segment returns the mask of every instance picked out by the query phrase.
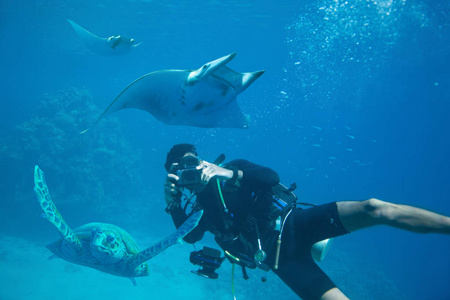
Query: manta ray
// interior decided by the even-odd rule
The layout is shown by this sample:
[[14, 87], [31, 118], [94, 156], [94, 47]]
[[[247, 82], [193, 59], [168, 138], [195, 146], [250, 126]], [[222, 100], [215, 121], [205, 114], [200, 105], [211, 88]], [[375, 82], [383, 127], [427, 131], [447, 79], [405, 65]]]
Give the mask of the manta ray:
[[90, 32], [85, 29], [76, 23], [69, 19], [67, 21], [71, 24], [73, 28], [84, 43], [90, 50], [98, 54], [105, 55], [117, 55], [125, 53], [136, 47], [141, 44], [136, 44], [135, 39], [123, 37], [119, 35], [112, 36], [108, 38], [101, 38]]
[[130, 108], [135, 108], [149, 112], [158, 120], [168, 125], [181, 125], [208, 128], [218, 127], [239, 128], [248, 128], [248, 120], [243, 114], [236, 100], [237, 95], [242, 92], [258, 78], [262, 75], [264, 71], [240, 73], [230, 69], [225, 65], [235, 57], [237, 53], [233, 53], [205, 64], [197, 70], [164, 70], [152, 72], [137, 79], [126, 87], [105, 110], [93, 125], [82, 133], [86, 132], [91, 128], [104, 116], [119, 110]]

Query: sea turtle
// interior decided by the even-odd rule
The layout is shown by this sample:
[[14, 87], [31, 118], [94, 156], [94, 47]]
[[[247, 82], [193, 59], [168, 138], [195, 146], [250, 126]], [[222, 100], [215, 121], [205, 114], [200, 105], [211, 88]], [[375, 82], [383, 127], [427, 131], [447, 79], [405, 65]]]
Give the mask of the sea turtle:
[[163, 239], [145, 250], [141, 251], [135, 241], [129, 233], [117, 226], [111, 224], [101, 223], [88, 223], [77, 228], [72, 231], [63, 219], [56, 207], [52, 201], [46, 184], [44, 172], [35, 165], [34, 178], [35, 185], [34, 189], [41, 206], [45, 214], [45, 218], [54, 225], [58, 229], [63, 237], [46, 246], [54, 254], [51, 258], [59, 257], [72, 263], [89, 267], [114, 275], [130, 278], [134, 285], [136, 285], [135, 277], [148, 276], [149, 269], [146, 261], [152, 258], [167, 248], [181, 241], [181, 239], [196, 227], [201, 218], [203, 211], [196, 212], [174, 233]]

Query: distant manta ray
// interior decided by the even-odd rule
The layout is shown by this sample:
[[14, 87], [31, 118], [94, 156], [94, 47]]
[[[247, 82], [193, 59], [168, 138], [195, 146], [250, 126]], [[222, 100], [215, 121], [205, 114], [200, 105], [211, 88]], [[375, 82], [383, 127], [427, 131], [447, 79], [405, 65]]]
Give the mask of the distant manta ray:
[[136, 44], [134, 39], [130, 38], [123, 37], [119, 35], [108, 37], [110, 38], [101, 38], [88, 31], [76, 23], [69, 19], [66, 20], [71, 24], [73, 28], [84, 43], [90, 50], [98, 54], [105, 55], [117, 55], [125, 53], [136, 47], [141, 44]]
[[225, 65], [235, 57], [237, 53], [233, 53], [205, 64], [197, 70], [165, 70], [153, 72], [138, 78], [122, 91], [101, 115], [93, 125], [81, 133], [88, 131], [105, 115], [127, 108], [135, 108], [147, 111], [160, 121], [170, 125], [182, 125], [209, 128], [217, 127], [240, 128], [248, 128], [248, 121], [242, 113], [235, 97], [242, 92], [265, 72], [260, 71], [245, 73], [239, 73], [230, 69]]

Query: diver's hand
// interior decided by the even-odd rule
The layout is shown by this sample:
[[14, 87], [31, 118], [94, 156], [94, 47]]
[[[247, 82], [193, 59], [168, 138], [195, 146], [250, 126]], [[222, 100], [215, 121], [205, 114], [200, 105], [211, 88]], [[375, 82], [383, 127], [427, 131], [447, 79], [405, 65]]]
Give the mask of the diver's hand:
[[166, 180], [164, 184], [165, 196], [165, 200], [167, 205], [169, 205], [173, 203], [173, 201], [178, 201], [182, 192], [180, 187], [179, 187], [177, 183], [179, 179], [178, 175], [172, 174], [168, 174], [166, 178]]
[[202, 161], [199, 167], [202, 169], [201, 182], [203, 185], [207, 185], [212, 178], [214, 177], [220, 180], [228, 180], [232, 178], [233, 176], [233, 171], [216, 165], [205, 161]]

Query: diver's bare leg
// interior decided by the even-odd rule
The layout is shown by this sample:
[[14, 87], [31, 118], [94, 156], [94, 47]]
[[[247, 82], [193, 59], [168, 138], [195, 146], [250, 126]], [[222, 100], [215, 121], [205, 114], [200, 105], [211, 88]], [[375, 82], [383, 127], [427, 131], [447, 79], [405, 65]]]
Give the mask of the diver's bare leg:
[[320, 297], [320, 300], [349, 300], [349, 298], [342, 293], [338, 288], [332, 288]]
[[375, 199], [370, 199], [363, 201], [347, 201], [337, 202], [337, 206], [340, 219], [344, 227], [350, 232], [376, 225], [386, 225], [418, 233], [433, 233], [450, 234], [450, 218], [430, 211], [411, 206], [395, 204]]

